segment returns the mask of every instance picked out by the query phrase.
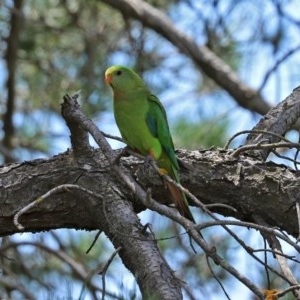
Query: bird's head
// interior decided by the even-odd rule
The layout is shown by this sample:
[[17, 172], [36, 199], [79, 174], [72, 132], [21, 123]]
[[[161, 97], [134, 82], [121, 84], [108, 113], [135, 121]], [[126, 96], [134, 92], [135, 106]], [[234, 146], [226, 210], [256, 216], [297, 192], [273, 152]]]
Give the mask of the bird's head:
[[140, 87], [144, 87], [144, 84], [142, 79], [132, 70], [124, 66], [122, 66], [116, 65], [118, 66], [113, 66], [107, 69], [105, 73], [105, 82], [111, 86], [114, 91], [127, 91], [134, 90]]

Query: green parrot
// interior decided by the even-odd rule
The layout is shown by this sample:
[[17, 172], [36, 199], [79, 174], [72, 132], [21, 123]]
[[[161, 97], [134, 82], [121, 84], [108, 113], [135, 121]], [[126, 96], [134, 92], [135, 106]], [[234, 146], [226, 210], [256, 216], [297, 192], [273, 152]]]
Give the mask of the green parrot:
[[[113, 106], [115, 119], [123, 139], [130, 148], [144, 156], [150, 156], [157, 161], [158, 166], [162, 171], [167, 173], [176, 182], [180, 183], [178, 162], [175, 154], [174, 147], [168, 124], [166, 113], [164, 108], [158, 98], [150, 92], [141, 78], [132, 70], [126, 67], [117, 65], [107, 69], [105, 73], [105, 82], [110, 85], [113, 91]], [[188, 203], [184, 194], [179, 188], [168, 182], [165, 183], [169, 191], [170, 196], [181, 215], [195, 222], [188, 206]]]

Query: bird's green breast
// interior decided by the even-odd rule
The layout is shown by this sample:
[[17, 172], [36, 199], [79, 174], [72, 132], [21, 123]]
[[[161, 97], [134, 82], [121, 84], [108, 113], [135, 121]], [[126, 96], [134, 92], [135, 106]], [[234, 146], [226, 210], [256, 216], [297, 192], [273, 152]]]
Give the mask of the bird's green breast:
[[114, 113], [117, 124], [123, 138], [127, 145], [134, 149], [139, 151], [143, 155], [153, 154], [155, 159], [160, 159], [162, 152], [162, 148], [160, 143], [158, 139], [151, 133], [146, 121], [146, 116], [149, 109], [149, 104], [147, 100], [147, 96], [144, 92], [139, 94], [135, 91], [134, 95], [127, 94], [120, 97], [114, 99]]

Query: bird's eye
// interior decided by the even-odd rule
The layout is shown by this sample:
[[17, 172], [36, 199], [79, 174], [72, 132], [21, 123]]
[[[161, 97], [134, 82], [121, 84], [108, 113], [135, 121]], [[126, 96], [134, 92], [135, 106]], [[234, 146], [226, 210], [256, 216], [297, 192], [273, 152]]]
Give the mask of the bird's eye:
[[122, 74], [122, 72], [123, 71], [119, 70], [116, 72], [116, 76], [117, 74], [118, 76]]

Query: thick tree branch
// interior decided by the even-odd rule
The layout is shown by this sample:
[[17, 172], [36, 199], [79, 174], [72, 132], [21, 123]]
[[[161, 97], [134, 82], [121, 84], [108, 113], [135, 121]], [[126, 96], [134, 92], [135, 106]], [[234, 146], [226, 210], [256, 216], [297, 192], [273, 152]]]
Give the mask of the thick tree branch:
[[[71, 106], [67, 107], [64, 105], [62, 105], [62, 114], [66, 121], [68, 127], [70, 131], [70, 139], [72, 147], [73, 150], [75, 155], [79, 157], [85, 154], [86, 156], [91, 150], [91, 148], [89, 143], [89, 139], [88, 132], [82, 128], [78, 122], [74, 121], [74, 119], [68, 117], [69, 114], [74, 113], [74, 108], [73, 111]], [[79, 96], [79, 92], [73, 97], [77, 99]], [[75, 108], [77, 107], [78, 109], [79, 105], [76, 101]]]
[[[274, 133], [278, 135], [284, 136], [287, 131], [291, 129], [294, 124], [299, 119], [300, 115], [300, 87], [296, 87], [293, 91], [287, 98], [269, 111], [260, 121], [253, 129], [256, 130], [263, 130], [268, 131]], [[279, 142], [280, 138], [274, 135], [265, 134], [261, 133], [251, 133], [247, 138], [246, 144], [249, 145], [262, 143], [267, 144]], [[271, 150], [270, 148], [266, 149], [256, 150], [251, 153], [257, 156], [263, 160], [266, 160]]]
[[[206, 204], [223, 203], [235, 207], [236, 211], [219, 206], [212, 207], [214, 211], [227, 216], [232, 216], [240, 220], [251, 221], [251, 214], [257, 214], [266, 217], [270, 225], [278, 228], [296, 237], [298, 236], [296, 212], [294, 206], [294, 202], [297, 198], [300, 173], [291, 170], [285, 166], [272, 163], [264, 163], [247, 156], [232, 158], [229, 151], [217, 150], [195, 151], [180, 150], [178, 154], [180, 158], [194, 167], [188, 173], [182, 174], [182, 182], [185, 187]], [[20, 209], [52, 188], [63, 183], [77, 184], [93, 191], [98, 194], [111, 199], [119, 194], [128, 199], [132, 199], [134, 208], [139, 212], [143, 206], [133, 198], [130, 190], [124, 188], [122, 184], [117, 182], [109, 171], [109, 167], [105, 158], [95, 149], [90, 157], [82, 158], [80, 162], [76, 161], [72, 152], [65, 153], [48, 160], [34, 160], [30, 162], [5, 166], [0, 169], [0, 199], [1, 203], [0, 230], [0, 236], [8, 235], [19, 232], [13, 223], [13, 216]], [[80, 193], [67, 192], [52, 197], [21, 217], [21, 222], [25, 227], [27, 231], [39, 231], [57, 228], [84, 228], [90, 230], [98, 228], [94, 218], [90, 216], [90, 210], [84, 209], [88, 205], [92, 210], [97, 209], [97, 201], [93, 200], [91, 196]], [[167, 203], [165, 189], [160, 179], [154, 171], [145, 169], [143, 163], [132, 157], [122, 159], [124, 165], [134, 178], [138, 176], [140, 182], [146, 187], [152, 187], [153, 197], [161, 203]]]
[[159, 10], [149, 4], [145, 1], [137, 0], [100, 0], [104, 2], [120, 11], [124, 16], [139, 20], [143, 25], [152, 29], [165, 38], [192, 59], [195, 64], [204, 71], [204, 73], [217, 83], [233, 97], [237, 102], [241, 106], [263, 115], [266, 114], [271, 107], [263, 98], [259, 93], [242, 82], [228, 64], [216, 55], [209, 49], [207, 47], [198, 45], [192, 38], [176, 28], [171, 20]]

